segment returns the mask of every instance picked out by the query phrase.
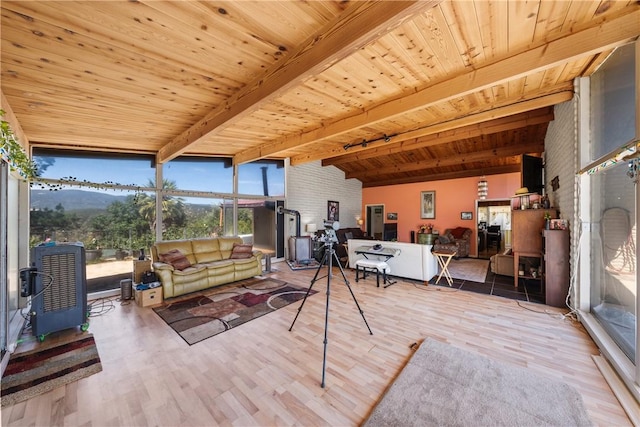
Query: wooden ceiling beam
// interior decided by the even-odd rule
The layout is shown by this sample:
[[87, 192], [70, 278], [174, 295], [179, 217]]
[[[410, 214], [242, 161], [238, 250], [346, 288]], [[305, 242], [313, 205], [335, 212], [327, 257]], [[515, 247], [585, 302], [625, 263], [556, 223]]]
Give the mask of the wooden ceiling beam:
[[242, 151], [234, 156], [234, 163], [244, 163], [275, 155], [281, 152], [313, 143], [319, 140], [335, 137], [348, 132], [404, 114], [467, 95], [515, 79], [543, 71], [579, 58], [614, 48], [638, 37], [638, 23], [640, 19], [640, 9], [606, 21], [594, 21], [593, 25], [575, 32], [570, 32], [561, 37], [498, 61], [480, 67], [474, 70], [445, 80], [418, 91], [375, 106], [361, 114], [341, 119], [310, 131]]
[[[497, 119], [456, 128], [415, 138], [409, 143], [404, 144], [384, 145], [375, 148], [354, 153], [325, 159], [321, 162], [323, 166], [344, 164], [381, 156], [399, 153], [456, 141], [463, 139], [470, 139], [485, 135], [517, 129], [537, 124], [548, 123], [554, 119], [553, 107], [547, 107], [539, 109], [511, 115]], [[399, 136], [404, 140], [404, 134]]]
[[527, 153], [538, 153], [544, 151], [544, 141], [521, 145], [516, 145], [460, 154], [448, 157], [418, 161], [411, 163], [401, 165], [397, 165], [358, 172], [352, 172], [345, 174], [345, 179], [355, 178], [364, 181], [375, 177], [381, 175], [418, 171], [437, 167], [441, 167], [464, 164], [472, 162], [477, 162], [493, 160], [505, 157], [511, 157]]
[[[490, 110], [484, 111], [425, 127], [413, 134], [414, 138], [408, 141], [396, 142], [400, 138], [394, 137], [384, 148], [354, 147], [350, 150], [360, 154], [359, 160], [364, 159], [368, 150], [379, 150], [374, 157], [387, 154], [381, 150], [395, 149], [395, 145], [399, 145], [398, 150], [403, 151], [422, 148], [439, 144], [437, 138], [430, 138], [426, 140], [419, 140], [414, 137], [417, 135], [422, 136], [437, 135], [443, 132], [454, 131], [459, 128], [477, 124], [541, 108], [547, 107], [570, 100], [573, 96], [573, 90], [568, 90], [573, 86], [569, 82], [565, 87], [565, 91], [522, 101], [520, 96], [506, 101], [511, 103]], [[340, 146], [335, 146], [324, 151], [292, 157], [290, 161], [292, 166], [315, 160], [320, 160], [344, 155], [344, 148]], [[407, 134], [402, 134], [403, 140]]]
[[157, 162], [163, 163], [172, 159], [185, 152], [189, 147], [214, 131], [220, 131], [263, 106], [306, 78], [319, 73], [352, 54], [363, 46], [400, 25], [409, 17], [419, 12], [437, 5], [441, 0], [419, 1], [409, 1], [379, 2], [355, 2], [342, 14], [311, 37], [281, 63], [277, 63], [270, 69], [224, 103], [213, 110], [195, 124], [160, 149], [157, 156]]
[[377, 181], [369, 181], [363, 184], [363, 188], [377, 187], [382, 186], [404, 184], [419, 182], [446, 180], [461, 178], [475, 177], [483, 175], [489, 175], [509, 173], [520, 172], [521, 165], [518, 164], [499, 166], [489, 168], [483, 168], [471, 169], [463, 171], [444, 173], [426, 173], [421, 175], [408, 177], [389, 179], [381, 179]]

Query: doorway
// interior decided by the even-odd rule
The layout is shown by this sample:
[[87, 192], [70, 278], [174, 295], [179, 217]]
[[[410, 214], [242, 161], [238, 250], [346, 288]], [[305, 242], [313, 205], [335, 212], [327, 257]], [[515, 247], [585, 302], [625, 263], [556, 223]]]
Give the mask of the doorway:
[[368, 236], [373, 236], [377, 240], [383, 240], [384, 222], [384, 205], [366, 205], [366, 231]]
[[488, 259], [494, 254], [503, 252], [511, 247], [511, 199], [493, 199], [491, 200], [476, 200], [477, 236], [477, 250], [478, 258], [483, 259]]

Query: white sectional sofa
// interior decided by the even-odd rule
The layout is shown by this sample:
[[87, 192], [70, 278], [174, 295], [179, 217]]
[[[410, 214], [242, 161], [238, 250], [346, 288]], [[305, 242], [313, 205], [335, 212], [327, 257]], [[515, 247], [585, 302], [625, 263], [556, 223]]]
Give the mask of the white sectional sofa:
[[[359, 259], [366, 258], [361, 254], [356, 254], [355, 250], [359, 247], [363, 246], [370, 247], [376, 244], [381, 244], [384, 248], [396, 249], [400, 250], [399, 255], [387, 260], [392, 276], [402, 277], [416, 280], [427, 281], [438, 274], [438, 266], [436, 258], [431, 252], [432, 245], [428, 245], [409, 243], [386, 241], [351, 239], [348, 242], [349, 267], [355, 269], [355, 262]], [[368, 255], [369, 259], [374, 259], [374, 256]]]

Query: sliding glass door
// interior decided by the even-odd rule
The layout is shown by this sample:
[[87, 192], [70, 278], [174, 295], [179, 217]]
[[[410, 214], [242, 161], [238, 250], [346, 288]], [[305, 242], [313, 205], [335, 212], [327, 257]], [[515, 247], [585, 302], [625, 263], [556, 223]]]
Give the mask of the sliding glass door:
[[636, 249], [636, 183], [627, 175], [628, 167], [626, 163], [621, 163], [591, 177], [591, 216], [593, 223], [598, 225], [591, 235], [591, 275], [592, 279], [590, 297], [591, 312], [608, 334], [631, 362], [635, 361], [636, 346], [637, 308], [636, 303], [638, 288], [636, 277], [637, 266]]

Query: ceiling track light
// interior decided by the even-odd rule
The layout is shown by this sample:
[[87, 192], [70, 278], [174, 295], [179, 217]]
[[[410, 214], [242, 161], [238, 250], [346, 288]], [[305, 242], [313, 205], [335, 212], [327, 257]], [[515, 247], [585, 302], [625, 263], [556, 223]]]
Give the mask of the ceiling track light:
[[365, 148], [370, 144], [379, 141], [390, 142], [392, 137], [394, 137], [398, 135], [398, 134], [389, 135], [385, 134], [382, 135], [384, 136], [369, 140], [363, 139], [361, 142], [357, 143], [349, 143], [344, 145], [343, 147], [345, 151], [346, 151], [351, 148], [359, 146]]

